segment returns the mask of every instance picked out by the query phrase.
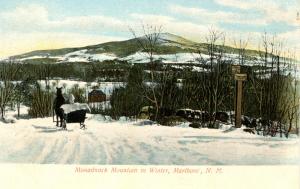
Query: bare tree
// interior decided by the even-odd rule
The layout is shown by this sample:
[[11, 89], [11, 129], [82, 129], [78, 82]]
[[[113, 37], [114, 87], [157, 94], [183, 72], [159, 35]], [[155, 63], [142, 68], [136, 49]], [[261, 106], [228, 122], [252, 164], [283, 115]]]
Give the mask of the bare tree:
[[239, 63], [240, 65], [244, 65], [245, 61], [246, 53], [246, 49], [248, 45], [249, 41], [249, 37], [246, 39], [242, 39], [241, 36], [239, 40], [234, 39], [234, 45], [235, 47], [238, 51], [238, 57]]
[[296, 58], [290, 58], [290, 51], [284, 52], [284, 42], [275, 35], [269, 36], [266, 32], [262, 36], [262, 44], [263, 50], [259, 51], [262, 65], [255, 67], [250, 75], [250, 82], [254, 92], [255, 98], [258, 103], [259, 115], [262, 119], [262, 124], [263, 134], [275, 136], [279, 131], [281, 138], [286, 131], [284, 124], [288, 124], [289, 126], [287, 133], [289, 133], [295, 122], [297, 123], [298, 107], [296, 106], [298, 97], [297, 95], [297, 88], [296, 69], [294, 69], [294, 73], [292, 73], [294, 63], [291, 62]]
[[286, 131], [285, 136], [288, 137], [291, 130], [292, 130], [293, 126], [294, 123], [295, 125], [294, 129], [295, 128], [298, 135], [298, 121], [299, 109], [300, 105], [298, 87], [297, 68], [297, 64], [295, 63], [296, 59], [295, 53], [293, 53], [290, 58], [290, 63], [293, 68], [294, 73], [289, 75], [290, 80], [289, 80], [287, 89], [286, 90], [287, 96], [287, 100], [286, 104], [287, 108], [286, 115], [287, 113], [288, 125], [289, 125]]
[[142, 52], [146, 54], [147, 58], [149, 59], [150, 69], [150, 81], [149, 85], [148, 85], [151, 91], [151, 94], [148, 93], [147, 90], [143, 90], [143, 96], [151, 102], [155, 107], [155, 118], [153, 119], [157, 120], [160, 106], [160, 104], [159, 100], [157, 96], [157, 91], [155, 75], [156, 74], [154, 57], [155, 53], [160, 41], [160, 36], [162, 31], [162, 27], [160, 26], [142, 25], [142, 37], [138, 37], [135, 31], [131, 28], [130, 27], [130, 31], [134, 37], [138, 44], [141, 49]]
[[229, 76], [228, 69], [225, 68], [225, 61], [226, 61], [224, 52], [225, 48], [226, 37], [224, 33], [220, 31], [214, 29], [210, 29], [207, 38], [206, 36], [206, 41], [208, 45], [208, 52], [209, 58], [208, 60], [210, 73], [209, 71], [208, 87], [207, 102], [207, 108], [209, 115], [214, 118], [210, 120], [210, 125], [212, 126], [215, 124], [217, 112], [219, 111], [229, 94], [227, 93], [227, 89], [230, 85], [227, 79]]
[[[226, 37], [224, 33], [215, 29], [210, 28], [208, 33], [204, 40], [206, 40], [205, 49], [200, 45], [196, 51], [198, 56], [196, 59], [199, 64], [197, 65], [203, 68], [203, 72], [197, 74], [197, 78], [194, 78], [195, 82], [188, 81], [191, 83], [185, 82], [185, 87], [186, 93], [190, 93], [189, 98], [186, 102], [196, 102], [200, 110], [208, 113], [209, 121], [209, 126], [214, 126], [216, 121], [217, 115], [216, 113], [220, 110], [227, 110], [226, 101], [230, 101], [229, 98], [231, 98], [230, 91], [231, 84], [230, 79], [231, 75], [229, 67], [227, 63], [231, 63], [233, 61], [228, 57], [225, 58], [225, 49]], [[203, 56], [203, 52], [207, 53], [208, 57]], [[207, 118], [201, 120], [206, 123]]]
[[13, 94], [16, 86], [13, 82], [17, 75], [19, 70], [20, 70], [21, 66], [20, 64], [17, 64], [12, 61], [8, 62], [6, 62], [0, 63], [0, 102], [1, 118], [4, 119], [5, 113], [5, 109], [8, 104], [13, 98], [14, 95]]

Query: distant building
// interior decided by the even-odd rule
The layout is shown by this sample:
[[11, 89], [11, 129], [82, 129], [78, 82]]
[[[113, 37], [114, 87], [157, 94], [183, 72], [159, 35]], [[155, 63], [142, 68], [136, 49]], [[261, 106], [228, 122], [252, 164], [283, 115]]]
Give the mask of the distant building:
[[102, 91], [99, 89], [93, 89], [88, 95], [88, 102], [90, 103], [97, 102], [101, 102], [106, 101], [106, 94]]

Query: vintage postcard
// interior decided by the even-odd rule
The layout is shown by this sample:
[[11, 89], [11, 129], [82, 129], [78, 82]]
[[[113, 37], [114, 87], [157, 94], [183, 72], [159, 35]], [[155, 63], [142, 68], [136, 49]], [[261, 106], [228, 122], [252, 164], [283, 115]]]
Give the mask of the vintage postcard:
[[1, 187], [10, 188], [163, 188], [284, 188], [295, 189], [300, 187], [300, 141], [299, 137], [300, 113], [300, 0], [162, 0], [93, 0], [89, 1], [75, 0], [12, 0], [0, 2], [0, 149]]

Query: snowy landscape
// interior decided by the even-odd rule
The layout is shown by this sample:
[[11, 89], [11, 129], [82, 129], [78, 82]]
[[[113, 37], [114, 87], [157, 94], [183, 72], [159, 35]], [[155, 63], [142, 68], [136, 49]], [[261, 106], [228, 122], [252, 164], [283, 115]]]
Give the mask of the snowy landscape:
[[[234, 53], [214, 52], [208, 53], [182, 52], [189, 48], [194, 48], [195, 43], [165, 32], [158, 41], [160, 48], [173, 47], [181, 49], [178, 53], [167, 54], [151, 53], [141, 49], [124, 56], [119, 56], [111, 52], [94, 53], [90, 51], [105, 51], [105, 44], [93, 47], [67, 50], [65, 54], [56, 55], [58, 50], [39, 51], [4, 59], [2, 63], [2, 79], [0, 84], [2, 116], [0, 123], [0, 162], [5, 163], [68, 164], [91, 164], [186, 165], [300, 165], [300, 144], [298, 122], [298, 70], [297, 61], [261, 52], [248, 56]], [[249, 80], [244, 93], [246, 107], [243, 111], [241, 127], [236, 127], [232, 104], [234, 97], [231, 68], [232, 64], [239, 65], [249, 76]], [[57, 112], [56, 103], [59, 95], [65, 100], [61, 103], [75, 103], [68, 101], [71, 96], [82, 107], [90, 106], [83, 120], [70, 124], [67, 115], [73, 111], [64, 109], [64, 119], [61, 123], [56, 119]], [[104, 96], [103, 100], [92, 100], [90, 96], [92, 91], [101, 91]], [[271, 106], [282, 112], [279, 117]], [[144, 40], [147, 36], [131, 40]], [[19, 74], [19, 70], [29, 74]], [[120, 46], [125, 42], [116, 42]], [[276, 100], [270, 101], [271, 95]], [[286, 89], [281, 91], [279, 86]], [[220, 108], [214, 104], [220, 104]]]
[[[300, 165], [299, 138], [294, 134], [289, 138], [269, 137], [259, 136], [244, 132], [242, 128], [230, 130], [231, 125], [224, 125], [219, 129], [195, 129], [188, 127], [188, 123], [184, 123], [180, 125], [172, 127], [163, 126], [156, 124], [149, 120], [137, 120], [131, 121], [122, 116], [119, 120], [112, 120], [109, 116], [95, 115], [88, 114], [86, 122], [86, 130], [79, 129], [79, 124], [74, 123], [67, 126], [67, 130], [63, 131], [55, 126], [51, 117], [47, 118], [25, 119], [13, 119], [15, 123], [6, 123], [0, 122], [0, 149], [1, 153], [0, 158], [0, 162], [4, 163], [19, 163], [60, 164], [94, 164], [133, 165], [146, 165], [150, 164], [159, 165], [270, 165]], [[27, 115], [26, 107], [23, 107], [21, 114]], [[9, 112], [8, 116], [12, 118], [16, 112]]]
[[300, 0], [99, 0], [93, 1], [71, 0], [0, 0], [0, 188], [17, 189], [92, 188], [143, 189], [149, 188], [160, 189], [217, 189], [299, 189], [300, 163]]
[[259, 38], [256, 34], [255, 43], [248, 46], [249, 39], [241, 37], [232, 41], [232, 36], [226, 36], [225, 32], [210, 27], [200, 43], [168, 32], [162, 32], [161, 27], [146, 24], [141, 26], [141, 30], [130, 28], [129, 32], [131, 36], [124, 40], [116, 40], [85, 46], [38, 49], [25, 53], [14, 54], [0, 58], [0, 163], [61, 164], [102, 164], [117, 165], [121, 164], [156, 165], [300, 165], [300, 141], [299, 137], [300, 99], [300, 66], [296, 53], [283, 45], [282, 39], [275, 35], [264, 32]]

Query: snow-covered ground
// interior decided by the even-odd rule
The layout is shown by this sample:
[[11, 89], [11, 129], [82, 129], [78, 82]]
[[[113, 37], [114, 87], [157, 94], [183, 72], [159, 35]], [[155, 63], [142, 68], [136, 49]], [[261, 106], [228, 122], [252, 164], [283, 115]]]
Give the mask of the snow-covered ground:
[[[88, 62], [97, 61], [114, 60], [118, 60], [127, 61], [131, 63], [148, 63], [149, 61], [149, 56], [147, 53], [137, 52], [135, 53], [122, 58], [118, 57], [114, 54], [110, 53], [105, 53], [91, 54], [86, 50], [81, 50], [66, 54], [62, 56], [36, 56], [28, 57], [20, 59], [20, 61], [31, 59], [48, 58], [55, 59], [59, 62]], [[199, 62], [196, 59], [200, 57], [207, 58], [208, 58], [208, 56], [203, 54], [200, 55], [195, 53], [179, 53], [175, 54], [171, 54], [155, 55], [153, 56], [154, 60], [160, 60], [164, 62], [165, 63], [188, 63], [190, 62], [195, 63]]]
[[47, 58], [56, 59], [58, 63], [59, 62], [85, 62], [98, 61], [113, 60], [117, 58], [117, 56], [113, 54], [109, 53], [90, 54], [90, 53], [87, 52], [87, 49], [83, 49], [85, 50], [80, 50], [65, 54], [65, 55], [54, 56], [44, 55], [40, 55], [23, 58], [20, 59], [20, 61], [24, 61], [30, 59], [36, 59]]
[[[208, 58], [208, 56], [203, 54], [200, 56], [199, 54], [195, 53], [178, 53], [176, 54], [167, 54], [157, 55], [153, 55], [153, 59], [156, 60], [160, 60], [165, 63], [198, 63], [197, 59], [201, 58], [200, 57], [204, 58]], [[148, 63], [149, 61], [149, 55], [146, 53], [137, 52], [133, 54], [123, 58], [121, 58], [121, 60], [125, 60], [132, 63]]]
[[98, 61], [113, 60], [117, 58], [117, 56], [113, 54], [105, 53], [95, 54], [91, 54], [87, 53], [87, 52], [86, 48], [85, 50], [81, 50], [70, 53], [67, 54], [60, 58], [60, 62], [83, 62]]
[[[0, 121], [0, 162], [5, 163], [30, 163], [53, 164], [150, 164], [164, 165], [166, 164], [193, 165], [258, 165], [281, 164], [300, 164], [299, 143], [299, 138], [278, 138], [264, 137], [250, 134], [238, 129], [229, 132], [225, 132], [226, 126], [222, 129], [197, 129], [189, 128], [186, 123], [176, 127], [168, 127], [156, 125], [149, 121], [144, 120], [134, 121], [129, 121], [123, 118], [117, 121], [112, 120], [106, 116], [89, 114], [86, 123], [87, 130], [79, 130], [79, 123], [67, 124], [68, 131], [63, 131], [56, 127], [51, 118], [21, 119], [12, 124], [6, 124]], [[23, 114], [26, 113], [23, 107]], [[10, 112], [11, 117], [14, 113]]]

